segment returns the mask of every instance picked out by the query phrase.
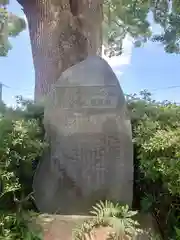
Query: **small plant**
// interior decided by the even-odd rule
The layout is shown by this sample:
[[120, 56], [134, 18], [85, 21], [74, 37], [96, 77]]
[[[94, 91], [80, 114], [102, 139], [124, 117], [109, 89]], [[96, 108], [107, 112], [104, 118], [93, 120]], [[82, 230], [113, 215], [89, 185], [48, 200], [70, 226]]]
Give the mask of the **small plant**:
[[93, 208], [93, 210], [89, 212], [95, 217], [90, 220], [86, 221], [82, 224], [80, 228], [74, 230], [74, 240], [86, 240], [88, 236], [91, 240], [92, 238], [93, 230], [99, 227], [110, 227], [111, 230], [107, 236], [107, 239], [118, 240], [125, 240], [134, 239], [137, 234], [142, 232], [143, 231], [139, 228], [139, 224], [136, 220], [132, 219], [136, 216], [137, 212], [138, 211], [131, 211], [127, 205], [122, 207], [119, 203], [115, 204], [109, 201], [104, 202], [101, 201], [91, 208]]

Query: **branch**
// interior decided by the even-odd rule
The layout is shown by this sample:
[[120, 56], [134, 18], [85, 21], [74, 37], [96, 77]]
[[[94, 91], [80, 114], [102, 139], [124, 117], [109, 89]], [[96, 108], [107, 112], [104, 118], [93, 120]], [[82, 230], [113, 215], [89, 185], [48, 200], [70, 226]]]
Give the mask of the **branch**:
[[18, 200], [15, 196], [14, 192], [13, 191], [14, 198], [14, 202], [19, 203], [17, 204], [21, 204], [26, 201], [30, 199], [30, 197], [31, 199], [34, 192], [32, 192], [25, 197], [24, 199], [20, 200]]

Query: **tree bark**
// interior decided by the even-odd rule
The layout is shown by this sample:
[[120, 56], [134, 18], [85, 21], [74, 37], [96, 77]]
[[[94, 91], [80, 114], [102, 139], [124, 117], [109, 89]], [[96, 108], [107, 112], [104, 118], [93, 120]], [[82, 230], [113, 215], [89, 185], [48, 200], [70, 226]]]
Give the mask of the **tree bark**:
[[71, 66], [83, 60], [90, 55], [95, 55], [100, 53], [102, 44], [101, 37], [102, 9], [102, 0], [20, 0], [18, 1], [22, 6], [28, 21], [31, 42], [35, 73], [35, 98], [38, 102], [45, 97], [50, 90], [52, 84], [55, 83], [60, 76], [62, 72]]

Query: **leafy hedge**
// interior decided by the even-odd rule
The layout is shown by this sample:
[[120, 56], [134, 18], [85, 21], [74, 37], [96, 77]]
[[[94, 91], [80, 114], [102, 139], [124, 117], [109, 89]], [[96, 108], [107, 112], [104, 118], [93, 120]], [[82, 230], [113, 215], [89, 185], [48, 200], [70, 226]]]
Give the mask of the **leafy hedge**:
[[34, 234], [29, 232], [25, 219], [23, 218], [24, 210], [30, 210], [34, 209], [32, 197], [32, 179], [34, 172], [32, 165], [33, 162], [38, 160], [47, 144], [43, 140], [44, 131], [42, 125], [43, 111], [44, 110], [30, 102], [20, 99], [18, 101], [18, 107], [15, 109], [7, 108], [5, 105], [1, 104], [0, 113], [0, 239], [6, 240], [21, 239], [40, 239], [32, 235]]
[[170, 239], [171, 234], [174, 239], [176, 239], [175, 235], [178, 227], [180, 229], [180, 106], [174, 103], [165, 101], [161, 102], [157, 102], [151, 99], [151, 94], [144, 90], [139, 96], [135, 95], [128, 96], [128, 105], [131, 115], [133, 130], [133, 135], [135, 151], [136, 188], [136, 198], [139, 198], [142, 210], [153, 212], [162, 230], [165, 239]]

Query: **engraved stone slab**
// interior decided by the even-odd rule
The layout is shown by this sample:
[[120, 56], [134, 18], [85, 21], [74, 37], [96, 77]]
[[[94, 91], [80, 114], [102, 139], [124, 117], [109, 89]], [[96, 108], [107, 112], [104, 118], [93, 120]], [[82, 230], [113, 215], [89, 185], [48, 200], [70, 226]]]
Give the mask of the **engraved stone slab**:
[[133, 154], [131, 124], [127, 112], [124, 95], [119, 84], [118, 80], [107, 62], [99, 57], [89, 57], [84, 61], [70, 68], [63, 73], [58, 81], [53, 87], [47, 99], [45, 107], [45, 112], [44, 121], [50, 148], [49, 152], [44, 154], [43, 158], [39, 165], [34, 178], [34, 187], [36, 204], [40, 211], [51, 213], [59, 212], [65, 214], [73, 214], [86, 213], [95, 201], [109, 199], [123, 202], [131, 205], [133, 192]]

